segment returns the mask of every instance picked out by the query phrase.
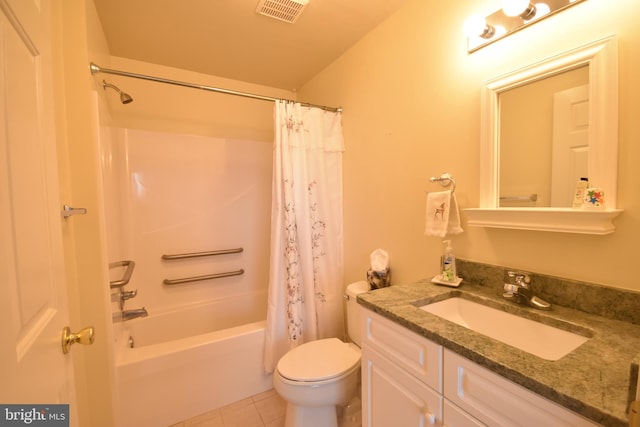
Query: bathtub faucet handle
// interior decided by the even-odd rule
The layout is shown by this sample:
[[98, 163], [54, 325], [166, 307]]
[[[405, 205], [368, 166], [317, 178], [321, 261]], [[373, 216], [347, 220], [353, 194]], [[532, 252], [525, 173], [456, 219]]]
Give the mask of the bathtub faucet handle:
[[125, 291], [123, 291], [121, 287], [120, 289], [119, 296], [119, 306], [120, 310], [123, 310], [124, 306], [126, 300], [131, 299], [137, 296], [137, 290]]
[[121, 298], [123, 301], [123, 302], [129, 299], [131, 299], [137, 296], [137, 290], [133, 290], [129, 291], [123, 291], [121, 294]]

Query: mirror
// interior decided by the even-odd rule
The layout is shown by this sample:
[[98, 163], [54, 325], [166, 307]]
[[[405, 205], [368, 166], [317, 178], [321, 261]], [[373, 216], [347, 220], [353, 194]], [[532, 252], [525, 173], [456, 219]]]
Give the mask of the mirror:
[[[489, 227], [598, 234], [609, 234], [615, 230], [611, 220], [621, 212], [616, 207], [618, 100], [617, 42], [615, 38], [609, 37], [563, 53], [485, 82], [482, 88], [480, 204], [479, 208], [465, 209], [469, 225]], [[541, 170], [550, 169], [552, 165], [524, 170], [534, 162], [520, 154], [514, 160], [509, 153], [509, 142], [501, 138], [502, 115], [502, 97], [506, 98], [511, 94], [541, 82], [547, 83], [554, 78], [562, 79], [573, 74], [587, 74], [587, 94], [589, 101], [588, 111], [584, 112], [589, 128], [587, 138], [589, 150], [585, 160], [590, 186], [603, 188], [606, 200], [606, 209], [598, 210], [573, 209], [567, 202], [563, 207], [533, 207], [537, 205], [502, 207], [500, 201], [502, 187], [506, 196], [524, 197], [539, 193], [528, 188], [508, 188], [515, 183], [505, 181], [514, 173], [506, 170], [508, 164], [518, 173], [526, 174], [532, 180], [551, 180], [551, 174]], [[505, 160], [505, 170], [501, 165]], [[526, 111], [531, 114], [531, 107]]]
[[589, 66], [581, 67], [504, 91], [498, 95], [499, 117], [499, 207], [571, 207], [577, 182], [583, 177], [588, 177], [588, 98]]

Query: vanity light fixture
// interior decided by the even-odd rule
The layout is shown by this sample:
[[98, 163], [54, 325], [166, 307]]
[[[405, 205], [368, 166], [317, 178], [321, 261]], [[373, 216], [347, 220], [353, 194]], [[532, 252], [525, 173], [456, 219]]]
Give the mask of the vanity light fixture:
[[485, 17], [478, 15], [472, 16], [464, 22], [464, 32], [468, 39], [467, 51], [471, 53], [506, 36], [538, 21], [579, 3], [585, 0], [542, 0], [538, 2], [527, 0], [503, 0], [501, 9]]
[[505, 15], [511, 17], [519, 17], [525, 20], [529, 20], [533, 18], [536, 14], [536, 6], [528, 0], [504, 0], [503, 3], [502, 9]]
[[473, 15], [466, 20], [464, 24], [464, 32], [467, 37], [479, 37], [485, 39], [491, 39], [496, 33], [495, 27], [488, 25], [485, 18], [479, 15]]

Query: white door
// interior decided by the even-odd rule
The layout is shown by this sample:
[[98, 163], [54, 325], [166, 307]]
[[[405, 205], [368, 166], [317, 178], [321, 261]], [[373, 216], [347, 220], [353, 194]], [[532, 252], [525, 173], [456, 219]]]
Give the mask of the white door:
[[588, 159], [589, 147], [588, 143], [589, 121], [589, 105], [588, 84], [555, 93], [554, 102], [552, 164], [551, 201], [551, 207], [571, 207], [577, 182], [582, 177], [588, 177]]
[[0, 404], [69, 404], [72, 418], [75, 406], [71, 355], [62, 353], [61, 330], [69, 324], [62, 244], [62, 225], [57, 168], [51, 56], [51, 13], [49, 0], [0, 0], [0, 323], [0, 384]]

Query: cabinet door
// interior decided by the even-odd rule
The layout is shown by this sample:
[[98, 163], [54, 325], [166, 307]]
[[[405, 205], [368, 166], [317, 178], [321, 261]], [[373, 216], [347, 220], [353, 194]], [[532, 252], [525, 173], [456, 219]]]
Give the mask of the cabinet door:
[[443, 400], [443, 427], [485, 427], [487, 426], [468, 414], [450, 402], [446, 399]]
[[362, 371], [363, 427], [407, 427], [442, 426], [442, 396], [438, 393], [406, 372], [374, 350], [367, 346], [363, 346], [362, 353]]

